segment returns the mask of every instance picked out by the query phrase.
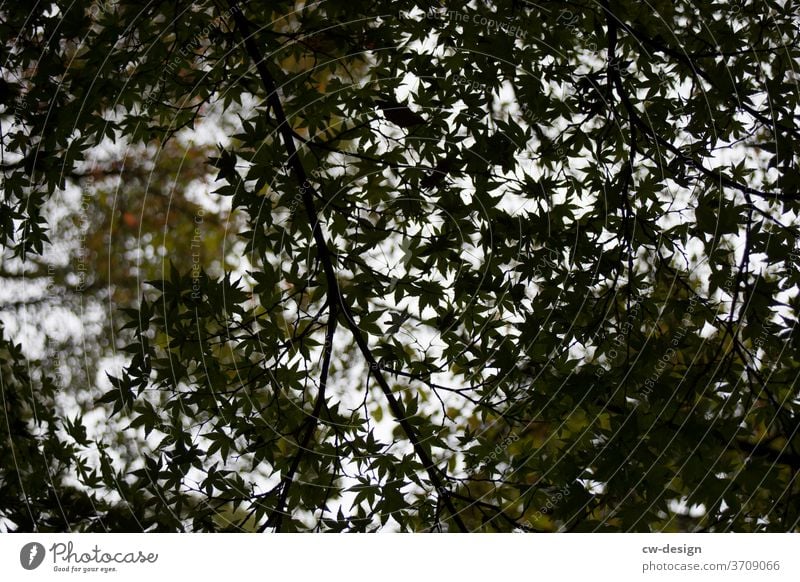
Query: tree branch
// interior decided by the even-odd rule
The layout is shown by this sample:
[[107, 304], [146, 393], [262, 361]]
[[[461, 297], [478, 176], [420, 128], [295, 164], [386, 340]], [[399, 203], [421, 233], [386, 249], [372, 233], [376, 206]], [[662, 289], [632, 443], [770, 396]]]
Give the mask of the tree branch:
[[[379, 366], [341, 293], [337, 280], [330, 251], [321, 228], [315, 205], [313, 188], [301, 188], [302, 199], [320, 260], [323, 267], [328, 288], [327, 293], [330, 306], [338, 305], [360, 351], [365, 358], [389, 405], [390, 410], [411, 443], [417, 456], [422, 463], [432, 484], [439, 492], [456, 526], [462, 531], [468, 531], [452, 502], [450, 490], [445, 489], [437, 467], [423, 446], [413, 427], [406, 418], [404, 408], [395, 396], [380, 370]], [[267, 102], [276, 119], [278, 128], [288, 156], [288, 161], [297, 181], [301, 184], [307, 184], [307, 175], [298, 155], [291, 126], [286, 117], [275, 83], [257, 46], [250, 31], [250, 24], [242, 12], [236, 0], [229, 0], [229, 4], [236, 28], [243, 40], [246, 51], [253, 61], [267, 95]]]
[[272, 514], [265, 524], [258, 529], [259, 533], [270, 527], [274, 527], [276, 532], [280, 531], [285, 513], [284, 509], [289, 492], [302, 459], [309, 448], [323, 409], [325, 405], [325, 396], [332, 350], [332, 346], [338, 322], [338, 305], [332, 302], [329, 306], [329, 316], [323, 352], [322, 363], [318, 392], [312, 413], [306, 421], [307, 425], [305, 433], [299, 443], [299, 448], [293, 459], [288, 472], [283, 476], [281, 493]]
[[[617, 90], [621, 101], [631, 118], [644, 134], [652, 138], [659, 144], [685, 162], [689, 164], [706, 176], [718, 180], [721, 184], [740, 191], [745, 194], [758, 196], [763, 198], [784, 201], [800, 201], [800, 192], [770, 192], [757, 189], [738, 182], [718, 171], [707, 168], [698, 160], [691, 156], [686, 154], [671, 142], [658, 133], [650, 124], [643, 120], [639, 112], [632, 103], [628, 94], [624, 87], [617, 67], [609, 66], [608, 70], [609, 76]], [[607, 0], [602, 3], [605, 13], [609, 39], [609, 48], [616, 48], [616, 38], [617, 24], [622, 22], [611, 11]]]

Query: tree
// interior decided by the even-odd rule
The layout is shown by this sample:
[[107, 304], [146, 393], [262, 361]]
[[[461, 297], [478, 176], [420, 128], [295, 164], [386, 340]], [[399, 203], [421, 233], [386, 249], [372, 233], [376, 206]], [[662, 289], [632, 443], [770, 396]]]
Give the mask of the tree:
[[[22, 259], [5, 256], [0, 278], [5, 295], [0, 304], [1, 320], [11, 323], [4, 336], [16, 336], [16, 342], [0, 341], [8, 351], [4, 361], [8, 366], [4, 386], [9, 421], [1, 441], [15, 445], [4, 449], [6, 517], [30, 530], [36, 522], [51, 525], [98, 519], [99, 499], [88, 500], [84, 492], [71, 487], [54, 487], [68, 474], [75, 452], [62, 437], [66, 433], [79, 444], [87, 445], [90, 439], [101, 437], [106, 447], [114, 448], [126, 468], [147, 444], [122, 432], [131, 418], [98, 420], [98, 413], [109, 415], [93, 403], [109, 388], [97, 380], [111, 362], [122, 359], [114, 351], [126, 345], [100, 330], [113, 328], [114, 320], [103, 316], [109, 304], [116, 308], [135, 306], [137, 282], [160, 276], [164, 250], [193, 257], [195, 262], [220, 273], [216, 253], [230, 217], [224, 212], [205, 214], [203, 207], [186, 197], [188, 188], [202, 176], [206, 149], [174, 141], [165, 144], [153, 161], [131, 147], [123, 159], [92, 160], [91, 171], [74, 172], [70, 179], [76, 183], [57, 195], [56, 201], [42, 214], [56, 226], [48, 235], [52, 242], [42, 254]], [[24, 421], [32, 419], [37, 428], [31, 431]], [[36, 445], [38, 439], [49, 439], [46, 446]], [[82, 390], [69, 390], [70, 386], [80, 386]]]
[[[104, 139], [163, 147], [204, 120], [217, 120], [225, 136], [208, 162], [217, 179], [213, 200], [227, 199], [243, 227], [231, 233], [245, 248], [215, 276], [172, 242], [161, 272], [142, 287], [127, 282], [137, 305], [123, 309], [128, 364], [97, 403], [130, 422], [124, 435], [145, 446], [123, 458], [101, 439], [86, 438], [75, 421], [51, 411], [47, 437], [24, 442], [63, 463], [37, 518], [20, 518], [18, 490], [0, 513], [16, 529], [219, 531], [373, 531], [381, 528], [420, 531], [792, 531], [798, 529], [798, 452], [796, 215], [798, 200], [795, 2], [684, 2], [518, 3], [349, 2], [245, 4], [231, 2], [56, 3], [45, 9], [3, 7], [3, 191], [0, 242], [23, 261], [32, 261], [49, 243], [42, 208], [84, 161], [102, 153]], [[76, 479], [69, 492], [96, 504], [93, 512], [58, 519], [57, 495]], [[22, 423], [7, 435], [11, 444], [34, 423], [29, 412], [14, 412]], [[54, 410], [45, 390], [40, 405]]]

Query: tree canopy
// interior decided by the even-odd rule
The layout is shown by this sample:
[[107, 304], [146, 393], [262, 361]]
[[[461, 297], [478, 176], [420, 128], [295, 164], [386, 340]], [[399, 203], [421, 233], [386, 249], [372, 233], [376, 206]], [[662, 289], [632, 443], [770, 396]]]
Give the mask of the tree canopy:
[[[40, 285], [0, 299], [4, 331], [0, 339], [0, 529], [26, 531], [796, 531], [800, 526], [800, 427], [797, 240], [800, 187], [797, 1], [444, 2], [333, 0], [319, 2], [59, 0], [0, 6], [2, 185], [0, 224], [4, 280]], [[101, 314], [68, 360], [28, 346], [19, 321], [61, 307], [85, 323], [87, 301]]]

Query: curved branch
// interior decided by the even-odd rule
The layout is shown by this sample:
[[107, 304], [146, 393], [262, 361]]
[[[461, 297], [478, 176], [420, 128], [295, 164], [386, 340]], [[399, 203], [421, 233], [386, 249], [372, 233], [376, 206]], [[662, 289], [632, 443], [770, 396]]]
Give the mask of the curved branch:
[[[381, 389], [393, 415], [405, 434], [426, 471], [432, 484], [439, 492], [456, 526], [462, 531], [468, 530], [460, 518], [451, 498], [451, 494], [444, 486], [438, 469], [423, 445], [413, 426], [407, 419], [402, 405], [392, 392], [363, 334], [354, 320], [352, 312], [342, 296], [337, 280], [330, 251], [320, 225], [314, 200], [315, 193], [313, 188], [302, 188], [301, 193], [304, 206], [320, 260], [324, 269], [330, 306], [338, 305], [344, 318], [345, 322]], [[230, 11], [237, 29], [243, 40], [247, 53], [253, 61], [267, 95], [267, 102], [277, 121], [277, 127], [288, 155], [288, 160], [295, 177], [299, 184], [307, 184], [307, 174], [298, 155], [291, 126], [288, 122], [276, 86], [250, 30], [250, 24], [242, 12], [236, 0], [229, 0]]]

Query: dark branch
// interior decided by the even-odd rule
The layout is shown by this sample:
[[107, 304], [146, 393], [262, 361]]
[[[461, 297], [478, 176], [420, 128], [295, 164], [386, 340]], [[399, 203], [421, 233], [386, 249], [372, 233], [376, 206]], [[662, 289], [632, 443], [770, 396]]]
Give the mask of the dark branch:
[[[800, 192], [770, 192], [757, 189], [738, 182], [718, 171], [707, 168], [698, 160], [691, 156], [686, 154], [671, 142], [658, 133], [650, 124], [643, 120], [639, 112], [632, 103], [619, 74], [618, 66], [611, 65], [608, 69], [610, 79], [616, 88], [622, 103], [634, 122], [644, 134], [652, 138], [660, 145], [675, 155], [681, 160], [692, 166], [706, 176], [715, 179], [725, 186], [736, 189], [745, 194], [758, 196], [763, 198], [784, 201], [795, 201], [800, 200]], [[611, 12], [606, 0], [602, 5], [606, 13], [606, 18], [610, 49], [615, 49], [617, 25], [622, 22]]]
[[[456, 526], [462, 531], [468, 531], [456, 509], [432, 459], [423, 446], [413, 427], [406, 418], [404, 410], [400, 402], [395, 396], [380, 370], [379, 366], [340, 291], [337, 280], [330, 251], [321, 228], [315, 205], [313, 188], [302, 188], [302, 199], [320, 260], [323, 266], [328, 287], [327, 292], [330, 306], [338, 305], [361, 353], [365, 358], [389, 405], [390, 410], [408, 438], [425, 469], [432, 484], [439, 492]], [[307, 174], [298, 155], [291, 126], [287, 120], [276, 86], [250, 30], [250, 24], [241, 11], [236, 0], [228, 0], [236, 27], [243, 40], [246, 49], [255, 66], [267, 94], [267, 102], [276, 119], [278, 129], [288, 155], [288, 160], [297, 181], [301, 184], [307, 183]]]
[[325, 396], [333, 342], [337, 326], [338, 306], [332, 302], [329, 306], [329, 316], [325, 340], [323, 348], [322, 364], [318, 392], [313, 410], [306, 422], [307, 426], [304, 434], [299, 443], [299, 448], [293, 459], [288, 472], [283, 476], [281, 492], [277, 503], [270, 517], [264, 525], [259, 528], [259, 532], [263, 532], [266, 528], [274, 527], [276, 531], [280, 531], [285, 512], [284, 509], [289, 492], [302, 459], [309, 448], [325, 403]]

